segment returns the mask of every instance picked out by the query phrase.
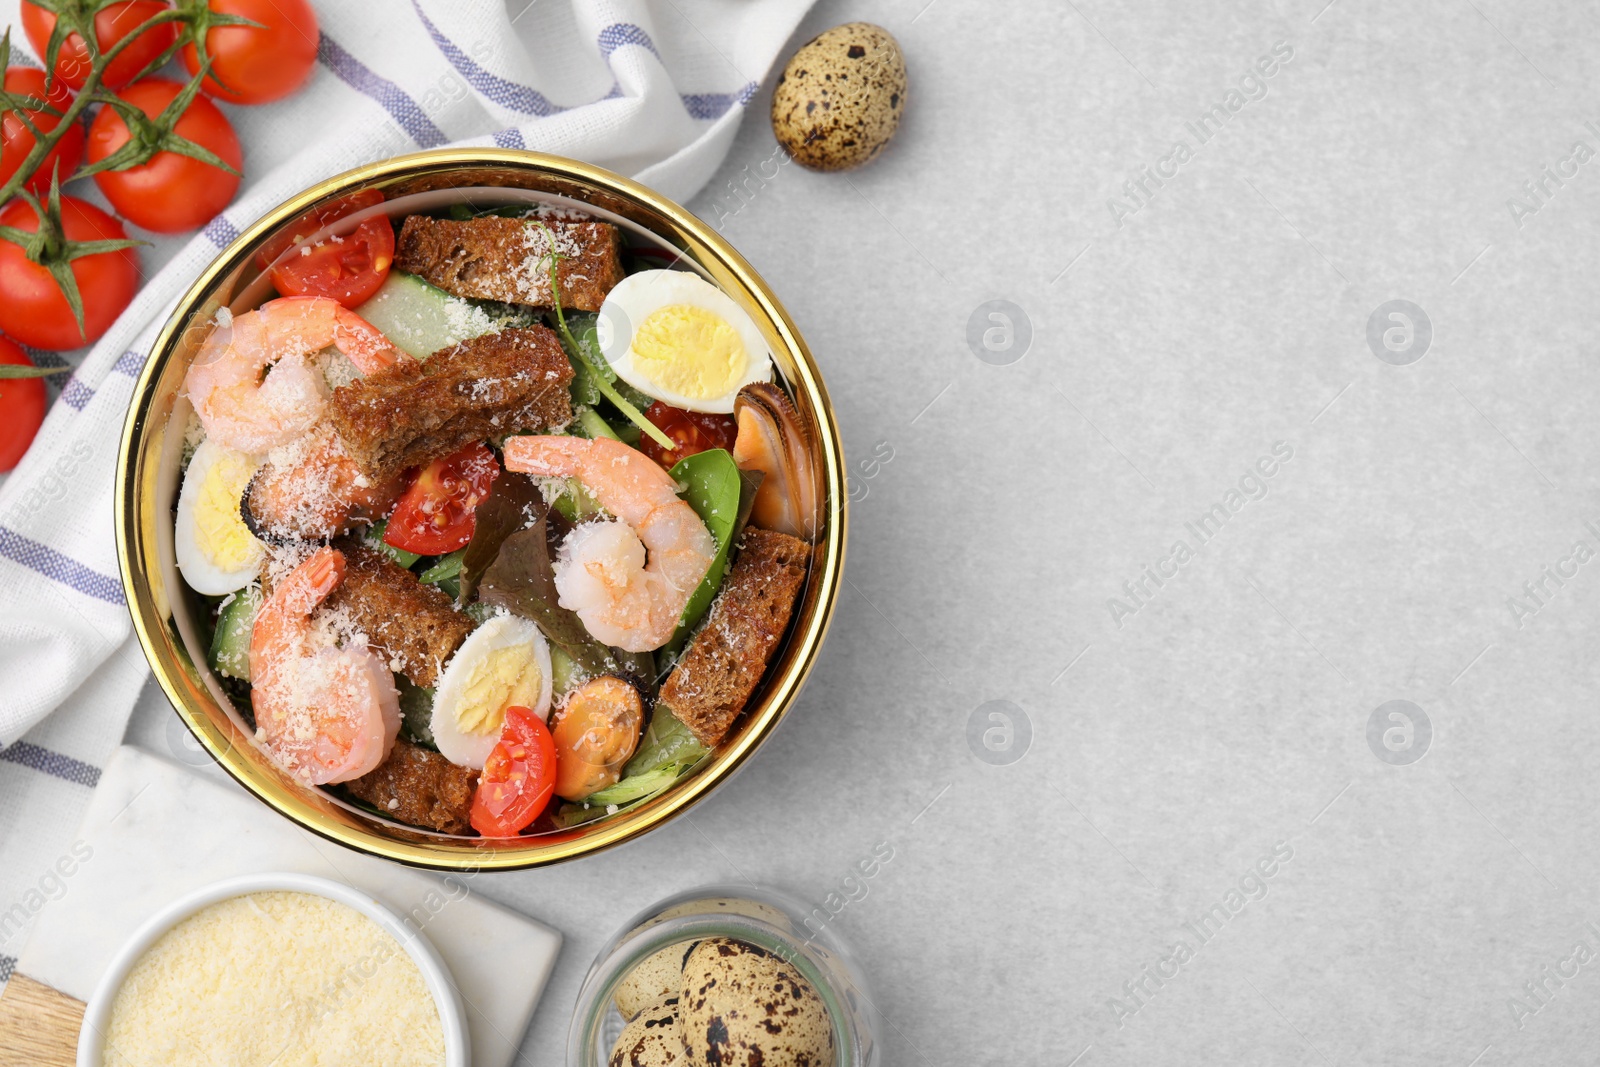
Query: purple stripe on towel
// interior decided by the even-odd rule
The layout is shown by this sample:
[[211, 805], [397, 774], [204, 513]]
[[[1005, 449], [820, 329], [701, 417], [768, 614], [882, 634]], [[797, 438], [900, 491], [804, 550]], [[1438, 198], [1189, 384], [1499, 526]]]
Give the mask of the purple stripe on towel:
[[510, 127], [495, 132], [492, 137], [496, 145], [503, 148], [519, 150], [525, 150], [527, 146], [522, 134], [516, 127]]
[[0, 555], [84, 594], [115, 604], [126, 604], [120, 581], [99, 573], [41, 543], [32, 540], [0, 525]]
[[412, 0], [412, 5], [418, 17], [434, 42], [450, 63], [474, 89], [498, 105], [530, 115], [545, 117], [565, 110], [531, 87], [501, 77], [483, 68], [438, 29], [426, 16], [417, 0]]
[[97, 785], [101, 773], [100, 769], [82, 761], [44, 748], [24, 740], [0, 750], [0, 760], [25, 766], [67, 781], [93, 788]]
[[204, 235], [209, 239], [220, 249], [228, 246], [240, 236], [240, 230], [222, 214], [218, 214], [203, 229]]
[[660, 53], [647, 33], [638, 25], [627, 23], [616, 23], [603, 28], [598, 37], [598, 42], [602, 58], [609, 59], [613, 52], [626, 45], [637, 45], [648, 50], [660, 60]]
[[445, 143], [447, 138], [433, 123], [418, 104], [396, 85], [373, 72], [323, 32], [319, 38], [319, 60], [344, 82], [373, 99], [387, 110], [404, 131], [422, 148], [431, 148]]
[[758, 90], [758, 84], [751, 82], [735, 93], [686, 94], [682, 97], [685, 107], [692, 118], [704, 120], [719, 118], [735, 105], [743, 106], [748, 104]]
[[86, 385], [74, 375], [69, 378], [61, 393], [61, 401], [81, 412], [94, 394], [94, 390]]

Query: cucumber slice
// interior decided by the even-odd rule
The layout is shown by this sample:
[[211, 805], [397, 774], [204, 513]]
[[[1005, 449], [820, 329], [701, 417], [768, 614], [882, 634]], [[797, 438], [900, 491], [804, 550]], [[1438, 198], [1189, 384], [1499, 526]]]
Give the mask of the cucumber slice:
[[583, 681], [581, 669], [564, 650], [552, 642], [550, 646], [553, 692], [558, 697], [564, 695]]
[[249, 652], [254, 621], [262, 602], [262, 595], [258, 586], [249, 586], [237, 593], [221, 610], [209, 652], [208, 660], [212, 669], [225, 676], [248, 682], [250, 678]]
[[356, 313], [382, 332], [392, 344], [420, 359], [465, 340], [499, 331], [520, 322], [518, 316], [495, 312], [436, 288], [419, 277], [392, 270], [384, 284], [373, 297], [356, 309]]

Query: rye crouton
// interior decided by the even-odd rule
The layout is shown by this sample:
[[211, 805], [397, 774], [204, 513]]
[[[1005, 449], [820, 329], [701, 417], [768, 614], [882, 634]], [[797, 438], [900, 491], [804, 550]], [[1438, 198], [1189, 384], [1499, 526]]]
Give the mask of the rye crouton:
[[528, 220], [490, 216], [461, 221], [413, 215], [405, 220], [396, 247], [395, 266], [459, 297], [546, 307], [554, 305], [549, 273], [552, 236], [560, 260], [557, 272], [563, 308], [584, 311], [598, 311], [607, 293], [623, 278], [618, 230], [606, 222], [543, 219], [542, 226]]
[[319, 540], [343, 534], [354, 525], [386, 515], [406, 485], [398, 477], [380, 485], [368, 479], [344, 449], [341, 439], [325, 419], [300, 438], [271, 452], [248, 484], [241, 506], [247, 524], [257, 536], [270, 541], [288, 538]]
[[336, 543], [346, 558], [345, 578], [324, 603], [327, 610], [347, 612], [352, 630], [366, 635], [369, 647], [388, 662], [391, 668], [422, 688], [434, 687], [444, 664], [475, 627], [472, 618], [454, 609], [450, 596], [435, 587], [424, 584], [382, 552], [351, 538]]
[[471, 803], [478, 776], [475, 771], [452, 763], [436, 752], [398, 738], [386, 760], [367, 775], [344, 783], [350, 793], [381, 811], [394, 820], [450, 834], [466, 834], [470, 828]]
[[744, 532], [740, 551], [703, 625], [663, 685], [658, 699], [705, 745], [713, 748], [726, 736], [763, 677], [770, 660], [788, 626], [810, 560], [811, 546], [802, 540], [774, 531], [750, 528]]
[[346, 450], [373, 484], [384, 484], [405, 469], [451, 453], [468, 444], [511, 432], [562, 427], [572, 419], [569, 387], [574, 372], [555, 334], [543, 326], [507, 330], [465, 341], [422, 360], [407, 359], [334, 390], [329, 403], [329, 417]]

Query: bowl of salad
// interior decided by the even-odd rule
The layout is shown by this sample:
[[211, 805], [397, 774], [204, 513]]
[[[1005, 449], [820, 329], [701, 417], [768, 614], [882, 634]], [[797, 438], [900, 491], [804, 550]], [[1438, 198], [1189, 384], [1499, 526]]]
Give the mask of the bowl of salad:
[[160, 685], [200, 744], [252, 794], [309, 830], [366, 853], [437, 869], [523, 868], [566, 860], [632, 839], [682, 812], [741, 767], [790, 710], [821, 646], [837, 596], [845, 543], [845, 473], [837, 428], [820, 374], [791, 320], [753, 269], [704, 222], [643, 186], [585, 163], [518, 150], [448, 149], [400, 157], [341, 174], [279, 205], [228, 246], [182, 298], [145, 364], [123, 431], [116, 504], [121, 574], [138, 638]]

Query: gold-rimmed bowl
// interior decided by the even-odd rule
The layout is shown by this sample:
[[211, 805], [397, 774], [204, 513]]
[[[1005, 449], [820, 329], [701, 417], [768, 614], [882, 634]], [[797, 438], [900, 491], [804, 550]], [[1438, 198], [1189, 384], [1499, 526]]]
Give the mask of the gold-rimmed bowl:
[[[824, 384], [807, 347], [776, 297], [746, 261], [711, 228], [687, 210], [635, 182], [589, 164], [533, 152], [493, 149], [445, 149], [398, 157], [356, 169], [320, 183], [271, 210], [224, 250], [187, 291], [162, 331], [140, 375], [125, 423], [119, 456], [116, 508], [119, 566], [135, 631], [159, 684], [199, 743], [244, 787], [279, 813], [323, 837], [372, 855], [433, 869], [518, 869], [568, 860], [634, 839], [686, 810], [739, 769], [787, 715], [820, 650], [839, 591], [846, 539], [845, 466], [838, 431]], [[243, 718], [207, 665], [203, 601], [184, 584], [175, 566], [172, 529], [189, 401], [181, 394], [184, 377], [219, 308], [247, 311], [271, 293], [256, 261], [257, 249], [316, 207], [363, 189], [384, 191], [395, 214], [458, 202], [484, 206], [534, 201], [577, 207], [621, 225], [630, 241], [655, 246], [721, 287], [747, 310], [764, 334], [803, 421], [808, 424], [824, 493], [824, 515], [812, 567], [788, 636], [734, 732], [698, 770], [656, 798], [599, 821], [556, 832], [496, 840], [438, 834], [386, 820], [328, 793], [293, 781], [257, 747]]]

